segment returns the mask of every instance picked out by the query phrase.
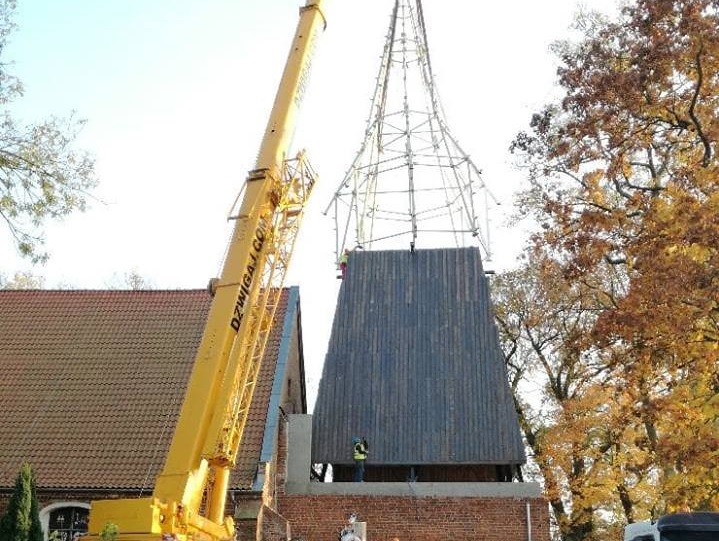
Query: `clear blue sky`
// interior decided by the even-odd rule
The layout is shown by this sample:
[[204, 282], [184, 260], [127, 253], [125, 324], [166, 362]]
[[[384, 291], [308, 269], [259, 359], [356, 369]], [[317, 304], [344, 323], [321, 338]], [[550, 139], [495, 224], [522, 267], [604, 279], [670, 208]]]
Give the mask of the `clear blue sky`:
[[[61, 284], [84, 288], [101, 288], [134, 268], [157, 288], [202, 288], [219, 270], [230, 231], [224, 218], [254, 160], [297, 19], [300, 0], [123, 0], [18, 0], [17, 26], [3, 60], [15, 62], [9, 69], [24, 82], [27, 94], [12, 107], [18, 115], [30, 121], [52, 115], [66, 115], [73, 111], [88, 121], [79, 143], [95, 155], [101, 184], [91, 210], [47, 227], [50, 263], [31, 272], [45, 276], [48, 288]], [[522, 173], [512, 168], [508, 147], [514, 133], [526, 127], [531, 113], [552, 96], [555, 64], [548, 48], [552, 41], [566, 36], [577, 6], [574, 0], [495, 2], [423, 0], [433, 67], [450, 128], [484, 173], [484, 180], [509, 209], [512, 192], [522, 183]], [[322, 178], [310, 205], [289, 282], [301, 286], [307, 369], [311, 393], [319, 377], [336, 296], [332, 221], [320, 215], [360, 144], [392, 4], [391, 0], [328, 1], [329, 27], [320, 43], [296, 138], [297, 148], [304, 147]], [[521, 244], [522, 233], [508, 230], [496, 215], [492, 231], [497, 257], [491, 268], [511, 268]], [[30, 266], [16, 257], [9, 238], [0, 232], [0, 272], [11, 275]], [[611, 9], [613, 0], [593, 0], [588, 7]]]

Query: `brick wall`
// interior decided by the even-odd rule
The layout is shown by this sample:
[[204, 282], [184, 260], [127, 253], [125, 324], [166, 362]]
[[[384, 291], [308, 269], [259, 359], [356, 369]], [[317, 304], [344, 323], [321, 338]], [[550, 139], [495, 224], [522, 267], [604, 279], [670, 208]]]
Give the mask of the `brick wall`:
[[[265, 506], [262, 510], [262, 516], [259, 528], [260, 532], [258, 532], [262, 541], [285, 541], [288, 539], [289, 527], [287, 520], [273, 510]], [[238, 536], [238, 539], [244, 541], [243, 538]], [[254, 540], [254, 537], [248, 539]]]
[[276, 444], [277, 453], [275, 457], [276, 463], [276, 480], [275, 478], [277, 494], [284, 494], [285, 490], [285, 484], [287, 476], [287, 462], [288, 440], [288, 422], [283, 415], [283, 419], [279, 426], [278, 437]]
[[526, 502], [530, 501], [532, 534], [532, 541], [549, 541], [549, 511], [545, 500], [541, 498], [519, 499], [503, 498], [455, 497], [349, 496], [331, 496], [285, 495], [280, 498], [280, 512], [290, 524], [292, 540], [305, 541], [334, 541], [352, 512], [357, 513], [358, 519], [367, 523], [367, 541], [389, 541], [395, 537], [402, 541], [527, 541]]

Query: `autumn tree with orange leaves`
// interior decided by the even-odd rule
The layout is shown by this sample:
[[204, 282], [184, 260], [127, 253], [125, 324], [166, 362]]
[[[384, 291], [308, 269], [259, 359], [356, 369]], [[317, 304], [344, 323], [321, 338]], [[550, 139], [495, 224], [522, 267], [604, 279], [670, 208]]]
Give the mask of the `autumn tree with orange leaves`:
[[512, 373], [520, 378], [541, 375], [541, 412], [517, 401], [527, 439], [542, 471], [563, 540], [616, 539], [616, 525], [680, 509], [719, 509], [719, 298], [719, 1], [642, 0], [627, 4], [615, 22], [588, 15], [578, 20], [585, 37], [578, 43], [557, 45], [562, 67], [557, 71], [564, 97], [533, 116], [529, 132], [518, 134], [511, 148], [528, 170], [529, 186], [519, 197], [519, 210], [541, 224], [522, 268], [497, 280], [498, 313]]
[[520, 269], [500, 275], [493, 280], [496, 315], [504, 345], [510, 380], [520, 421], [534, 463], [538, 468], [559, 530], [565, 541], [589, 540], [597, 532], [617, 531], [614, 523], [594, 517], [604, 501], [595, 497], [611, 477], [611, 471], [607, 462], [615, 437], [607, 420], [615, 412], [607, 407], [606, 386], [610, 376], [602, 358], [594, 353], [586, 330], [592, 328], [603, 305], [603, 293], [589, 283], [572, 283], [564, 278], [561, 266], [549, 258], [532, 255]]

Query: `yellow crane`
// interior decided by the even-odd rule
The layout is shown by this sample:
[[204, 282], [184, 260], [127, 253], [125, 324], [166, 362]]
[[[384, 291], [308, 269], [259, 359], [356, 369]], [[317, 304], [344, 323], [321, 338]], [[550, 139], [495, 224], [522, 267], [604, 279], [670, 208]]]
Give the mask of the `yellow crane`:
[[249, 173], [238, 212], [232, 217], [236, 222], [220, 278], [211, 282], [213, 298], [172, 441], [162, 470], [157, 478], [152, 496], [133, 499], [98, 500], [91, 503], [88, 541], [98, 539], [108, 524], [117, 527], [117, 541], [227, 541], [235, 538], [234, 520], [224, 515], [230, 473], [235, 463], [251, 402], [255, 383], [305, 204], [316, 177], [302, 152], [288, 160], [289, 146], [309, 76], [314, 48], [319, 34], [327, 26], [321, 0], [308, 0], [301, 9], [299, 21], [263, 138], [255, 168]]

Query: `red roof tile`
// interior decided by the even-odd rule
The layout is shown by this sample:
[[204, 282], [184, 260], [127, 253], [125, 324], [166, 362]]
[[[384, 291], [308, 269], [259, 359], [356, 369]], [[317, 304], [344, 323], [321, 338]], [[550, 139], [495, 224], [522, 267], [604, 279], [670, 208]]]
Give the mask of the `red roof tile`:
[[[0, 291], [0, 364], [4, 376], [0, 382], [0, 487], [12, 486], [21, 461], [31, 462], [40, 488], [151, 488], [165, 458], [210, 303], [210, 297], [202, 290], [146, 291], [5, 291]], [[237, 488], [250, 488], [255, 473], [262, 444], [266, 415], [286, 309], [287, 293], [285, 289], [265, 357], [232, 485]]]

